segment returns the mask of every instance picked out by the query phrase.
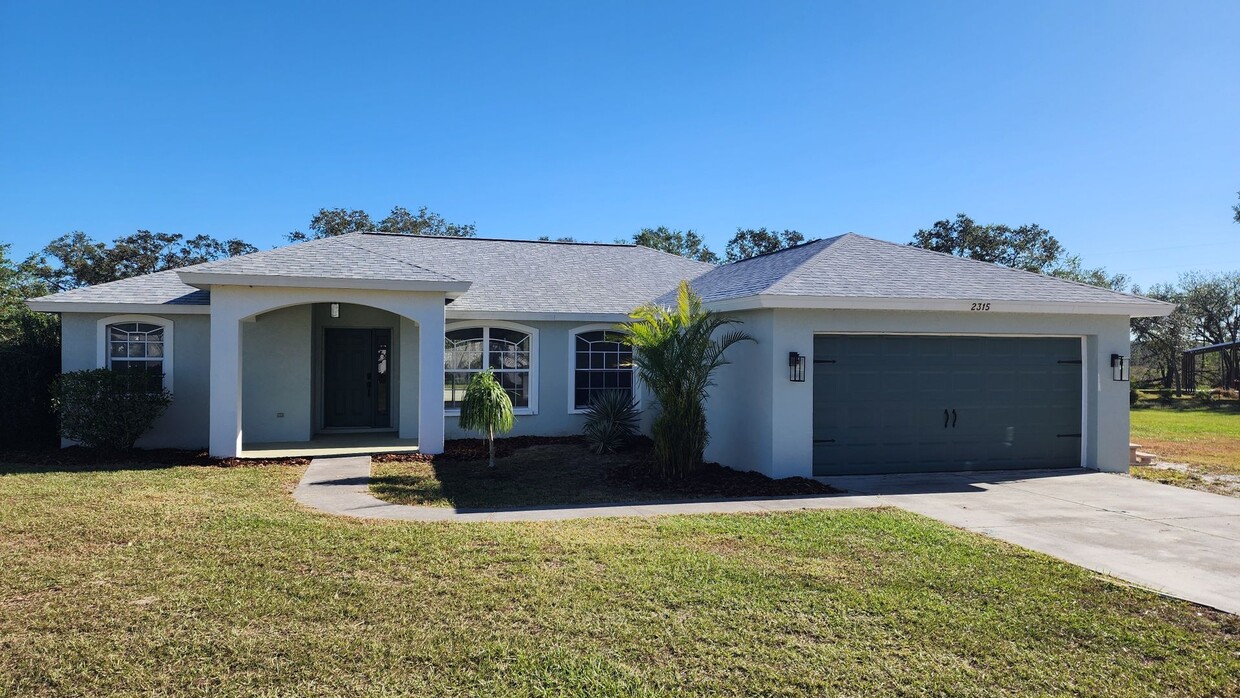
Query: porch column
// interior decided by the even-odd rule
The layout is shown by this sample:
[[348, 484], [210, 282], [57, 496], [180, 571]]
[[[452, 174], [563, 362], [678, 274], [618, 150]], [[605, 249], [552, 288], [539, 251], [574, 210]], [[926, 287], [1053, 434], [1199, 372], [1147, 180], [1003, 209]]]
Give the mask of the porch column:
[[242, 390], [240, 313], [237, 304], [228, 292], [216, 287], [212, 291], [210, 323], [209, 382], [210, 405], [209, 418], [209, 452], [211, 456], [221, 458], [237, 457], [240, 453], [242, 441], [242, 415], [241, 406]]
[[443, 452], [444, 436], [444, 345], [445, 325], [444, 304], [441, 296], [433, 296], [428, 308], [417, 315], [419, 344], [419, 385], [418, 440], [419, 451], [428, 454], [438, 454]]

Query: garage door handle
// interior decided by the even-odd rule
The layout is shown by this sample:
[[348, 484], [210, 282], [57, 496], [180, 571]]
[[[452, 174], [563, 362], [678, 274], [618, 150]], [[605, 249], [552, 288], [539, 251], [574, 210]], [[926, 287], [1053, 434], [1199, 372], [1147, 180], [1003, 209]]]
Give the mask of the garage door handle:
[[944, 412], [944, 428], [945, 430], [948, 426], [949, 422], [949, 413], [947, 409], [945, 409]]
[[952, 417], [952, 427], [954, 428], [956, 427], [957, 415], [955, 410], [954, 409], [951, 411]]

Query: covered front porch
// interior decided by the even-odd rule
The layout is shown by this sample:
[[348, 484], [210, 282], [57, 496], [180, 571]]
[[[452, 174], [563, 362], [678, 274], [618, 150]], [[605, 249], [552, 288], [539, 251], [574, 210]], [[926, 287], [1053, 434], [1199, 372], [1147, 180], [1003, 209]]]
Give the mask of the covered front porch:
[[244, 443], [239, 457], [246, 458], [325, 457], [335, 456], [370, 455], [381, 453], [415, 453], [420, 451], [417, 438], [402, 438], [395, 432], [381, 433], [320, 433], [305, 441]]
[[210, 399], [210, 452], [213, 456], [260, 458], [299, 456], [324, 456], [418, 451], [433, 454], [441, 452], [444, 438], [443, 373], [445, 293], [360, 289], [212, 286]]

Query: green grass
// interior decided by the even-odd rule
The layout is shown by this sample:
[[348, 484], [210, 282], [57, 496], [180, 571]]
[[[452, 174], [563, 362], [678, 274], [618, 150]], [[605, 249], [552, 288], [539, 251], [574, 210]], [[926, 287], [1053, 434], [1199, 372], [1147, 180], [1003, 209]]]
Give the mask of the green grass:
[[1203, 696], [1240, 694], [1240, 620], [1110, 582], [1084, 570], [900, 511], [874, 510], [509, 524], [417, 524], [340, 519], [305, 511], [288, 496], [303, 469], [287, 466], [62, 472], [0, 466], [0, 531], [0, 695], [698, 695]]
[[1131, 439], [1165, 460], [1193, 465], [1205, 472], [1240, 475], [1240, 410], [1231, 405], [1213, 406], [1189, 405], [1166, 407], [1144, 405], [1131, 411]]

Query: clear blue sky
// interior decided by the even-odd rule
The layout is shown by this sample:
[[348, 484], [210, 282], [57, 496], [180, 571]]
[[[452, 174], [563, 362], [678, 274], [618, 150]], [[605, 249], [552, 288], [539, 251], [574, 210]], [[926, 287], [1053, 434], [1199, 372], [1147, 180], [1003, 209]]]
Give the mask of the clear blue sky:
[[394, 205], [427, 206], [456, 222], [475, 222], [481, 235], [532, 238], [543, 234], [609, 241], [648, 226], [695, 228], [720, 250], [737, 226], [793, 228], [818, 238], [849, 231], [906, 242], [915, 230], [963, 210], [981, 222], [1040, 223], [1091, 264], [1131, 273], [1143, 286], [1191, 269], [1240, 270], [1240, 226], [1231, 222], [1240, 173], [1240, 2], [690, 3], [318, 3], [16, 2], [0, 2], [0, 236], [20, 256], [73, 229], [105, 240], [140, 229], [245, 238], [262, 247], [273, 246], [321, 207], [363, 208], [380, 218]]

